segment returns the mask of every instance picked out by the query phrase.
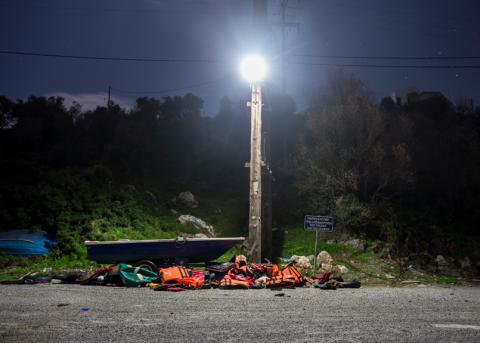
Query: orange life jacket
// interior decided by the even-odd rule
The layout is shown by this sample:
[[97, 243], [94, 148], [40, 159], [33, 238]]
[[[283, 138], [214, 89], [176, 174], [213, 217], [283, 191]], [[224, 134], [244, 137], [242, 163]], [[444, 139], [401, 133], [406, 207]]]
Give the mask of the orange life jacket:
[[237, 280], [228, 278], [225, 278], [221, 280], [219, 286], [221, 288], [230, 288], [234, 289], [238, 288], [247, 289], [249, 288], [249, 283], [246, 281]]
[[279, 268], [277, 264], [273, 264], [271, 265], [267, 265], [267, 276], [270, 278], [276, 277], [281, 275], [280, 269]]
[[184, 267], [180, 266], [175, 266], [177, 267], [161, 268], [160, 267], [159, 272], [162, 283], [177, 283], [179, 279], [185, 278], [189, 278], [190, 277], [188, 269]]
[[295, 285], [302, 285], [305, 283], [305, 279], [298, 269], [294, 266], [290, 264], [289, 264], [282, 269], [282, 275], [286, 277], [291, 277], [295, 281]]
[[203, 280], [187, 277], [188, 278], [181, 278], [177, 280], [178, 284], [185, 286], [188, 288], [194, 289], [198, 288], [202, 288], [204, 284]]

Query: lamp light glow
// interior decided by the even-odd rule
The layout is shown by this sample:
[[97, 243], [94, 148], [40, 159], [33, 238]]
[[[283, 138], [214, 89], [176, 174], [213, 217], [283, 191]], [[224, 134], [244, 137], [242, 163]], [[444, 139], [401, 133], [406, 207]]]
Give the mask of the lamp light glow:
[[248, 81], [248, 82], [253, 83], [263, 81], [266, 75], [267, 71], [267, 65], [264, 59], [257, 55], [249, 55], [243, 59], [240, 65], [240, 70], [242, 77]]

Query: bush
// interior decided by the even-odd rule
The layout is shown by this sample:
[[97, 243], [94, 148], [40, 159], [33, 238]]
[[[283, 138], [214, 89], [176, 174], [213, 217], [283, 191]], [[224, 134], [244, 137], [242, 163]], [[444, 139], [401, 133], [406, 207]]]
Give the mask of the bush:
[[5, 228], [14, 229], [19, 227], [41, 229], [56, 236], [57, 242], [57, 254], [65, 254], [82, 258], [86, 255], [83, 240], [115, 240], [121, 238], [159, 238], [173, 235], [165, 231], [179, 229], [171, 220], [167, 225], [163, 225], [161, 217], [162, 208], [156, 208], [148, 203], [138, 196], [138, 192], [126, 190], [122, 185], [113, 185], [111, 171], [103, 166], [94, 166], [86, 169], [67, 169], [60, 171], [49, 171], [44, 174], [38, 184], [30, 185], [26, 183], [7, 188], [2, 198], [3, 202], [0, 211], [0, 222], [6, 223]]

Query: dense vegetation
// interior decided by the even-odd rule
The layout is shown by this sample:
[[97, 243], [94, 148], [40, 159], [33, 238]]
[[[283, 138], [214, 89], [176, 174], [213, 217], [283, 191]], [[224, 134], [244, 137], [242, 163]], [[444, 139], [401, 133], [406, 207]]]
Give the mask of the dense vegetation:
[[[249, 159], [249, 116], [244, 104], [222, 98], [219, 113], [212, 117], [202, 115], [202, 99], [191, 94], [161, 99], [140, 97], [132, 109], [124, 109], [114, 104], [84, 112], [79, 105], [66, 108], [61, 97], [32, 97], [17, 102], [0, 96], [0, 230], [21, 229], [43, 229], [58, 236], [60, 253], [82, 255], [82, 239], [106, 239], [174, 236], [179, 228], [169, 211], [171, 197], [181, 191], [189, 190], [224, 207], [223, 216], [230, 216], [233, 229], [228, 233], [243, 234], [246, 227], [248, 174], [243, 164]], [[480, 222], [480, 113], [456, 107], [442, 96], [400, 106], [386, 97], [379, 105], [362, 82], [341, 71], [334, 72], [325, 88], [312, 93], [306, 113], [297, 113], [293, 99], [285, 95], [275, 95], [265, 100], [265, 124], [271, 144], [270, 164], [274, 174], [274, 226], [280, 228], [300, 224], [304, 213], [333, 214], [340, 231], [369, 238], [377, 238], [394, 243], [398, 254], [429, 252], [445, 252], [455, 254], [462, 244], [455, 236], [477, 236]]]

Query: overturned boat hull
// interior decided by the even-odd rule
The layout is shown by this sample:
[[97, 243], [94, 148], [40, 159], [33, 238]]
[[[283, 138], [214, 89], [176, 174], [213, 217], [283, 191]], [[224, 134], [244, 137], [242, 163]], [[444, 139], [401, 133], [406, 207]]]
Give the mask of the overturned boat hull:
[[116, 263], [123, 262], [134, 263], [143, 260], [147, 260], [157, 262], [172, 260], [183, 260], [191, 263], [212, 261], [219, 257], [235, 245], [244, 241], [245, 237], [235, 237], [231, 238], [192, 238], [153, 240], [139, 240], [99, 241], [85, 241], [88, 259], [101, 263]]

